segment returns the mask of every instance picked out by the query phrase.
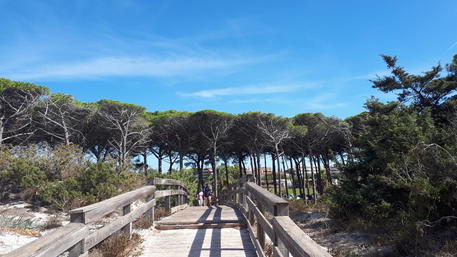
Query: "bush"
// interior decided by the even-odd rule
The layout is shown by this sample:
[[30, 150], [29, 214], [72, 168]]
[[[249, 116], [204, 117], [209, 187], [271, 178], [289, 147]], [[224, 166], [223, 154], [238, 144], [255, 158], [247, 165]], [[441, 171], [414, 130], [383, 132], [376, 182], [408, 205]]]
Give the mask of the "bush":
[[[12, 159], [7, 167], [0, 171], [0, 185], [4, 194], [13, 193], [27, 192], [28, 193], [23, 195], [23, 198], [28, 199], [34, 198], [41, 188], [45, 185], [46, 181], [46, 177], [45, 173], [35, 166], [23, 159]], [[3, 195], [3, 199], [7, 195]]]
[[59, 181], [53, 182], [48, 183], [46, 187], [41, 194], [41, 200], [49, 204], [52, 208], [65, 211], [74, 208], [84, 205], [85, 201], [83, 194], [80, 189], [80, 184], [76, 179], [72, 178], [63, 181]]

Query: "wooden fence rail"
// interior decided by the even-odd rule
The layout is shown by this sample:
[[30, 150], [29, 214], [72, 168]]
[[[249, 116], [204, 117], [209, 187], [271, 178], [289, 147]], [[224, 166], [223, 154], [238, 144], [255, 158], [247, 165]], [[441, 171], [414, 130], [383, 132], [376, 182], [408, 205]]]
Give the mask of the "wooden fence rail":
[[[169, 212], [174, 212], [187, 207], [188, 198], [185, 184], [178, 180], [166, 179], [155, 179], [150, 183], [153, 185], [147, 185], [140, 188], [108, 199], [100, 202], [79, 208], [70, 211], [70, 223], [47, 234], [7, 254], [0, 256], [9, 257], [55, 257], [67, 251], [69, 257], [88, 256], [89, 250], [107, 238], [115, 233], [122, 232], [131, 235], [132, 231], [132, 222], [144, 215], [150, 220], [154, 221], [154, 208], [158, 199], [165, 198], [166, 206]], [[121, 215], [101, 228], [90, 233], [89, 227], [92, 222], [99, 221], [108, 215], [119, 210]], [[138, 200], [142, 200], [145, 199], [146, 203], [135, 209], [132, 208], [132, 204]], [[156, 186], [167, 186], [168, 190], [156, 190]], [[171, 207], [173, 202], [177, 206]], [[175, 201], [171, 200], [175, 196]]]
[[222, 191], [221, 198], [223, 202], [236, 205], [247, 219], [247, 226], [252, 240], [259, 256], [265, 257], [264, 251], [266, 242], [265, 236], [269, 237], [273, 243], [273, 257], [287, 257], [291, 255], [295, 257], [332, 257], [328, 252], [314, 241], [295, 224], [289, 217], [289, 209], [288, 202], [265, 189], [252, 182], [249, 182], [249, 178], [243, 177], [237, 183]]

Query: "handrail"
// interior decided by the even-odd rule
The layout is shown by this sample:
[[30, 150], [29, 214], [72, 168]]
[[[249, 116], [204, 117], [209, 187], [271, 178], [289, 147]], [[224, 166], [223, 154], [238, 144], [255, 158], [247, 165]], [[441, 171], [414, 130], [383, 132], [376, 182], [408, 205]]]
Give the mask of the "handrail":
[[[249, 181], [249, 177], [243, 177], [236, 183], [223, 190], [221, 196], [222, 201], [236, 205], [241, 211], [246, 218], [249, 232], [254, 245], [259, 256], [265, 257], [264, 248], [265, 250], [265, 236], [269, 237], [273, 243], [273, 257], [288, 257], [290, 253], [293, 257], [332, 257], [323, 247], [319, 245], [304, 232], [290, 219], [288, 202], [254, 183]], [[254, 233], [254, 225], [255, 223], [257, 234]]]
[[[68, 257], [88, 256], [88, 251], [113, 234], [119, 231], [131, 235], [132, 231], [132, 222], [144, 215], [153, 223], [154, 217], [154, 209], [157, 199], [164, 198], [167, 203], [169, 209], [172, 213], [187, 207], [188, 197], [186, 185], [180, 181], [169, 179], [153, 179], [151, 185], [147, 185], [132, 191], [127, 192], [103, 201], [69, 211], [70, 215], [70, 223], [47, 234], [9, 253], [0, 256], [9, 257], [56, 257], [65, 252], [69, 252]], [[89, 224], [102, 218], [116, 211], [122, 208], [122, 215], [111, 221], [101, 228], [89, 233]], [[147, 203], [137, 208], [132, 210], [132, 205], [136, 200], [146, 199]], [[163, 186], [168, 186], [168, 190], [155, 190], [158, 185]], [[176, 207], [171, 207], [171, 197], [176, 197]], [[171, 186], [178, 187], [171, 190]]]

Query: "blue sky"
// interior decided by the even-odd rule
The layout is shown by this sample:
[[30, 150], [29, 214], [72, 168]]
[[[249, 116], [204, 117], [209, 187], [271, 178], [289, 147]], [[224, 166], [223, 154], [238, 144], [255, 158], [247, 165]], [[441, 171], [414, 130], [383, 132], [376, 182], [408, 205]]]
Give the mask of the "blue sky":
[[457, 51], [457, 0], [415, 1], [388, 0], [378, 1], [272, 1], [196, 1], [139, 1], [129, 0], [95, 1], [84, 0], [62, 1], [0, 0], [0, 77], [32, 82], [49, 87], [52, 91], [71, 94], [81, 101], [95, 101], [105, 98], [143, 105], [150, 111], [174, 109], [191, 111], [210, 109], [234, 113], [253, 111], [273, 112], [280, 115], [291, 116], [303, 112], [319, 112], [344, 118], [361, 112], [365, 101], [372, 95], [384, 100], [393, 99], [373, 89], [369, 80], [387, 72], [379, 54], [397, 55], [401, 65], [414, 72], [419, 72], [439, 63], [446, 64]]

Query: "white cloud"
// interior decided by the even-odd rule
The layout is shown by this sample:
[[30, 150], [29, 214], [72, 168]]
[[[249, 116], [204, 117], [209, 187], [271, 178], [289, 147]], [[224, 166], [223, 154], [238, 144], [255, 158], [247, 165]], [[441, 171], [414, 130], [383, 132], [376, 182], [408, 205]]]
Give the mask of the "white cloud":
[[306, 84], [302, 85], [255, 85], [240, 87], [231, 87], [216, 89], [211, 89], [198, 91], [190, 93], [183, 93], [180, 95], [192, 97], [207, 98], [211, 98], [223, 96], [257, 95], [264, 94], [269, 94], [284, 93], [293, 92], [301, 89], [315, 87], [310, 84]]
[[257, 61], [252, 58], [246, 58], [242, 59], [236, 58], [232, 59], [228, 58], [200, 57], [153, 58], [149, 57], [102, 57], [78, 62], [49, 65], [41, 67], [37, 66], [19, 71], [7, 72], [4, 74], [13, 79], [36, 79], [83, 78], [95, 78], [111, 76], [136, 76], [159, 77], [179, 76], [188, 75], [205, 71], [216, 70], [223, 70], [232, 69], [238, 66], [247, 64]]

